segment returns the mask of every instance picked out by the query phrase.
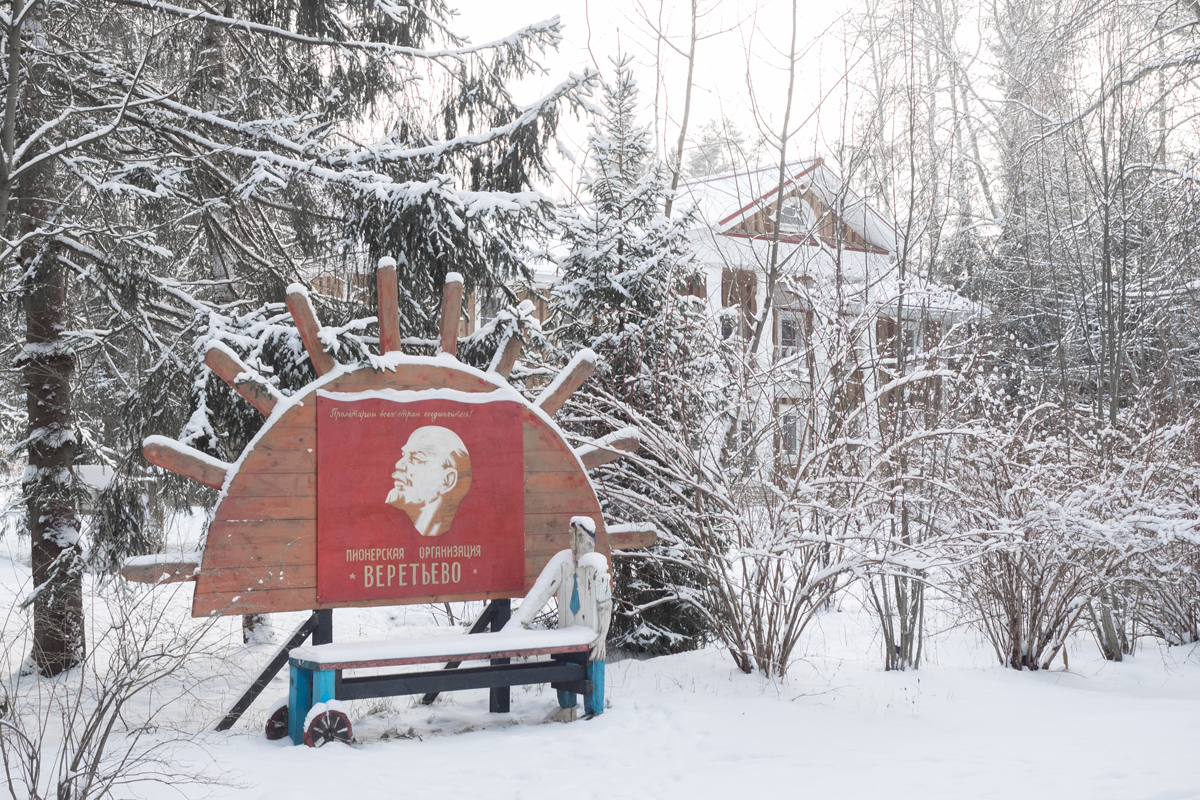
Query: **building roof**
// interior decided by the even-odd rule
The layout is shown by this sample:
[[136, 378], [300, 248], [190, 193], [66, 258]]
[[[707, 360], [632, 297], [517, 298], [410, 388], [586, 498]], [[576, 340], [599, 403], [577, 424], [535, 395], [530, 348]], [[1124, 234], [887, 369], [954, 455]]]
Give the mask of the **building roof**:
[[[780, 167], [773, 166], [742, 170], [690, 180], [679, 185], [680, 202], [694, 206], [699, 224], [717, 232], [725, 232], [735, 227], [774, 202], [778, 192]], [[893, 255], [901, 248], [902, 238], [891, 224], [855, 193], [818, 156], [788, 163], [785, 167], [785, 192], [793, 188], [808, 188], [830, 207], [840, 208], [840, 219], [870, 244]]]

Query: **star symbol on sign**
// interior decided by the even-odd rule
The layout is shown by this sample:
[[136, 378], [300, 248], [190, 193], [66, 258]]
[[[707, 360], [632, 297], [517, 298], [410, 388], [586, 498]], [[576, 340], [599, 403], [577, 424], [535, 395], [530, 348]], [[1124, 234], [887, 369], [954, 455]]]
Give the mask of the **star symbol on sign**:
[[351, 580], [355, 580], [356, 578], [356, 577], [355, 573], [351, 573], [349, 577], [350, 577]]
[[477, 574], [477, 569], [473, 569], [473, 574]]

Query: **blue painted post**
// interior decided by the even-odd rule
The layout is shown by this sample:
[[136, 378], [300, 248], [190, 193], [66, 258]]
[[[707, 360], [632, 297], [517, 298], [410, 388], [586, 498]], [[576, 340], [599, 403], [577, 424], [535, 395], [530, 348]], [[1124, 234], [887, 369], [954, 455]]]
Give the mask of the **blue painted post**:
[[295, 745], [303, 744], [303, 723], [312, 706], [313, 688], [313, 676], [311, 671], [298, 666], [293, 661], [290, 665], [288, 733]]
[[584, 705], [585, 713], [589, 715], [597, 715], [603, 713], [605, 692], [604, 687], [605, 661], [588, 661], [588, 677], [592, 681], [593, 691], [584, 697]]
[[557, 690], [558, 701], [561, 708], [574, 708], [577, 704], [577, 695], [573, 692], [562, 690]]
[[333, 670], [320, 670], [313, 673], [312, 694], [313, 705], [335, 699], [335, 678], [336, 672]]

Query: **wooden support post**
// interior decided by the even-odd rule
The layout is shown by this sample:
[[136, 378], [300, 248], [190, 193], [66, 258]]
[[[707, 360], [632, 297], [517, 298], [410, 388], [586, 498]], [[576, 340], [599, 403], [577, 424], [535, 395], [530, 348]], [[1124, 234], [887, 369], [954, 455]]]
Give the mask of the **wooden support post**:
[[462, 311], [463, 279], [459, 273], [452, 272], [447, 274], [444, 286], [443, 297], [440, 320], [440, 352], [455, 355], [456, 351], [459, 323]]
[[383, 354], [401, 350], [398, 314], [398, 289], [396, 267], [396, 262], [392, 257], [380, 258], [377, 270], [377, 315], [380, 335], [379, 352]]
[[223, 488], [227, 473], [231, 466], [175, 440], [160, 436], [150, 436], [144, 440], [142, 452], [145, 459], [150, 463], [168, 470], [215, 489]]
[[205, 353], [205, 364], [220, 378], [265, 416], [270, 416], [276, 404], [282, 397], [276, 389], [268, 383], [256, 372], [248, 367], [235, 353], [221, 342], [210, 342]]
[[307, 290], [301, 284], [293, 284], [288, 287], [286, 303], [318, 376], [325, 375], [333, 369], [336, 363], [325, 349], [319, 338], [320, 325], [308, 296]]
[[[469, 630], [467, 635], [483, 633], [487, 631], [497, 611], [496, 601], [490, 601]], [[428, 692], [422, 698], [421, 702], [425, 705], [431, 705], [441, 693], [438, 692]], [[463, 663], [460, 661], [450, 661], [445, 664], [444, 669], [448, 670], [457, 669]]]
[[278, 673], [288, 662], [288, 654], [293, 648], [298, 647], [310, 636], [317, 626], [317, 612], [314, 613], [298, 627], [288, 641], [283, 644], [272, 659], [247, 690], [234, 704], [216, 727], [216, 731], [225, 731], [232, 727]]
[[598, 715], [603, 713], [605, 690], [604, 686], [605, 668], [605, 661], [588, 661], [588, 677], [593, 689], [584, 695], [584, 701], [585, 715]]
[[517, 332], [513, 331], [509, 337], [505, 342], [502, 353], [499, 360], [495, 365], [494, 372], [503, 378], [507, 379], [516, 363], [523, 346], [523, 341]]
[[591, 349], [584, 349], [575, 355], [565, 368], [543, 391], [533, 403], [550, 415], [555, 414], [575, 390], [583, 384], [595, 369], [596, 355]]
[[[510, 709], [510, 687], [495, 687], [490, 689], [489, 710], [493, 713], [508, 713]], [[492, 600], [492, 604], [497, 608], [491, 620], [491, 630], [498, 633], [511, 618], [511, 600], [507, 599]], [[509, 664], [511, 659], [505, 658], [491, 660], [491, 665]]]
[[303, 744], [305, 718], [312, 706], [313, 682], [313, 671], [292, 664], [290, 668], [289, 689], [289, 713], [288, 722], [289, 736], [295, 745]]
[[321, 609], [313, 612], [317, 619], [317, 625], [312, 635], [313, 645], [329, 644], [333, 642], [333, 609]]

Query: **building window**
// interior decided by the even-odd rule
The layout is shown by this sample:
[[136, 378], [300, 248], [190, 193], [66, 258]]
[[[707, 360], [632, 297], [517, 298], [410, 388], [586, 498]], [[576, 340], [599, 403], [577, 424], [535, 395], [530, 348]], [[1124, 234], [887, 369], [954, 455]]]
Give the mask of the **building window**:
[[[757, 312], [757, 277], [754, 271], [741, 269], [736, 270], [724, 269], [722, 273], [722, 307], [736, 307], [741, 309], [741, 325], [743, 338], [749, 338], [753, 333]], [[724, 320], [722, 326], [722, 334], [725, 339], [732, 333], [732, 329], [726, 332]]]
[[486, 325], [497, 317], [502, 307], [502, 302], [499, 297], [491, 296], [484, 299], [480, 306], [480, 326]]
[[780, 215], [780, 231], [787, 233], [798, 233], [805, 234], [812, 233], [816, 227], [816, 220], [815, 215], [810, 205], [799, 197], [792, 197], [784, 200], [784, 204]]
[[742, 471], [743, 477], [749, 477], [752, 471], [757, 465], [757, 454], [755, 445], [753, 424], [751, 420], [739, 420], [738, 438], [742, 461]]
[[793, 457], [798, 451], [798, 433], [797, 429], [798, 417], [794, 406], [782, 406], [783, 413], [780, 418], [781, 430], [781, 444], [784, 453]]

